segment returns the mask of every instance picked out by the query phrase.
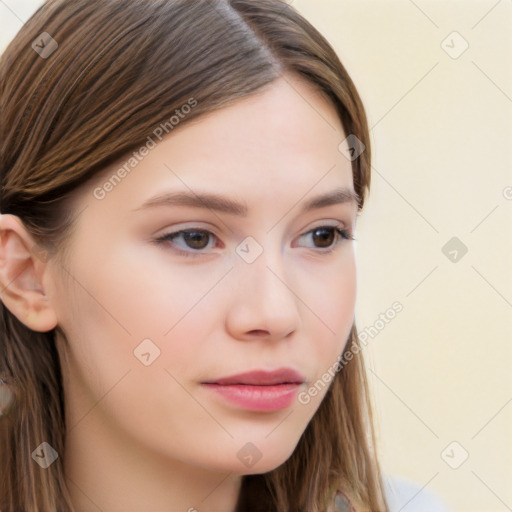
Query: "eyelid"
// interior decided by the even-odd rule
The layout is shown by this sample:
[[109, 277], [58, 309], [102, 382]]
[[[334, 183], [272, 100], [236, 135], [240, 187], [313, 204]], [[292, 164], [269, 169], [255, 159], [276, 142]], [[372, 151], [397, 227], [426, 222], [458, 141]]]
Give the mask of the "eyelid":
[[345, 227], [344, 223], [340, 223], [333, 225], [323, 223], [309, 229], [301, 234], [296, 238], [301, 238], [320, 228], [330, 228], [335, 230], [335, 233], [338, 237], [334, 244], [329, 247], [324, 249], [320, 248], [309, 248], [312, 250], [320, 254], [324, 254], [332, 252], [337, 249], [340, 244], [344, 241], [354, 241], [356, 240], [351, 229]]
[[319, 228], [335, 228], [342, 231], [346, 232], [351, 240], [355, 240], [354, 233], [355, 225], [353, 229], [351, 222], [344, 222], [338, 219], [330, 218], [332, 219], [324, 219], [315, 224], [311, 227], [303, 231], [301, 235], [298, 236], [299, 238]]
[[[218, 243], [220, 239], [215, 233], [208, 229], [197, 227], [183, 228], [176, 231], [173, 231], [158, 237], [156, 241], [164, 243], [169, 240], [172, 236], [174, 238], [184, 233], [197, 232], [203, 233], [211, 238], [215, 239], [215, 248], [217, 248]], [[173, 250], [178, 253], [188, 255], [194, 256], [207, 255], [211, 255], [211, 249], [209, 250], [205, 249], [197, 250], [190, 249], [184, 250], [173, 246]]]
[[[202, 225], [200, 221], [195, 222], [190, 220], [190, 222], [177, 225], [181, 226], [173, 231], [164, 232], [162, 235], [152, 235], [158, 238], [186, 231], [200, 231], [209, 232], [219, 238], [217, 234], [217, 228], [210, 224]], [[339, 219], [333, 218], [328, 218], [314, 222], [312, 226], [308, 228], [304, 227], [298, 237], [306, 234], [312, 230], [322, 227], [335, 227], [346, 230], [352, 234], [353, 230], [352, 227], [352, 222], [345, 222]], [[240, 235], [243, 239], [246, 236], [242, 234]]]
[[[342, 242], [355, 240], [353, 233], [351, 228], [347, 228], [342, 221], [331, 219], [331, 221], [327, 220], [320, 221], [309, 229], [307, 229], [295, 238], [299, 239], [320, 228], [330, 228], [335, 230], [335, 235], [337, 238], [333, 244], [328, 248], [317, 248], [307, 247], [305, 248], [320, 254], [327, 254], [332, 252], [337, 249]], [[220, 239], [216, 233], [210, 229], [202, 227], [197, 224], [189, 227], [183, 227], [174, 231], [169, 232], [159, 236], [153, 241], [158, 244], [163, 244], [167, 242], [172, 243], [169, 238], [174, 238], [184, 233], [195, 232], [199, 232], [213, 236], [218, 242]], [[207, 256], [213, 254], [204, 249], [196, 250], [191, 249], [187, 250], [180, 249], [174, 246], [172, 249], [175, 253], [186, 256]], [[333, 221], [335, 224], [328, 223]]]

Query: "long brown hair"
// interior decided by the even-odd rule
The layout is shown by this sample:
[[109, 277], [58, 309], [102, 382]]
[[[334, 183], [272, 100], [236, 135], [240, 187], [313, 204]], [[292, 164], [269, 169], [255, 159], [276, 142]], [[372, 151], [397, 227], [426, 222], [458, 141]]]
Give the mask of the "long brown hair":
[[[367, 148], [352, 164], [354, 186], [362, 207], [370, 182], [370, 142], [364, 107], [351, 79], [327, 40], [293, 8], [280, 0], [47, 0], [24, 25], [0, 57], [0, 101], [1, 123], [0, 154], [0, 211], [18, 216], [39, 246], [59, 258], [76, 216], [69, 204], [73, 193], [112, 163], [142, 146], [153, 131], [193, 97], [195, 102], [182, 124], [269, 86], [285, 72], [295, 73], [315, 86], [335, 107], [346, 134], [354, 134]], [[360, 350], [335, 376], [325, 398], [303, 434], [291, 458], [269, 474], [244, 476], [237, 508], [240, 512], [324, 512], [337, 488], [348, 495], [358, 510], [387, 511], [375, 446], [374, 429], [364, 363]], [[65, 483], [62, 455], [45, 471], [32, 461], [31, 452], [44, 440], [60, 454], [64, 452], [66, 427], [60, 365], [55, 340], [56, 329], [43, 333], [30, 330], [0, 302], [0, 377], [14, 394], [14, 406], [0, 418], [0, 509], [6, 512], [69, 512], [74, 511]], [[346, 347], [358, 346], [359, 342], [354, 324]], [[40, 38], [47, 55], [32, 46]]]

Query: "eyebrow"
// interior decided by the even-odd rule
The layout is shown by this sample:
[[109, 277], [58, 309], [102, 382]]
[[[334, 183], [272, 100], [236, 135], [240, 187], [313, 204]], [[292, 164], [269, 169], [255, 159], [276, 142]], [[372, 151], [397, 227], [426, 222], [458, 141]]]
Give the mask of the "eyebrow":
[[[160, 206], [185, 206], [206, 209], [242, 217], [247, 217], [248, 212], [248, 208], [246, 204], [218, 194], [202, 192], [167, 192], [153, 197], [144, 202], [141, 206], [132, 211], [138, 211]], [[300, 213], [306, 213], [312, 210], [338, 204], [351, 203], [359, 204], [360, 197], [354, 191], [347, 188], [339, 188], [326, 193], [312, 198], [303, 203]]]

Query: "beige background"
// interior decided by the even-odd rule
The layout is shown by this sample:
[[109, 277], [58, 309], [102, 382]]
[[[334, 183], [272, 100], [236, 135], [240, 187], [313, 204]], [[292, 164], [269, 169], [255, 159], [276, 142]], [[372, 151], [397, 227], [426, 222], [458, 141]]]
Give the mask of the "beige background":
[[[376, 333], [366, 348], [378, 418], [379, 448], [385, 473], [410, 479], [441, 497], [453, 511], [512, 511], [512, 379], [511, 375], [512, 305], [511, 225], [512, 215], [512, 66], [512, 2], [508, 0], [471, 1], [395, 0], [295, 0], [291, 2], [330, 40], [360, 91], [369, 114], [374, 154], [374, 171], [370, 199], [358, 223], [359, 283], [357, 321], [360, 331], [373, 326]], [[41, 1], [0, 0], [0, 52]], [[404, 310], [382, 328], [377, 319], [398, 300]], [[455, 236], [460, 247], [441, 248]], [[462, 256], [460, 242], [469, 250]]]

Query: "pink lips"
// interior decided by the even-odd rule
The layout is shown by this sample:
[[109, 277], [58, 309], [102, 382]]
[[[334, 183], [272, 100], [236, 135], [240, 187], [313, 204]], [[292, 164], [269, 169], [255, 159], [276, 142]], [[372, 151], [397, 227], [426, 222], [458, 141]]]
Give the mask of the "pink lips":
[[218, 379], [214, 381], [202, 383], [204, 386], [234, 405], [241, 408], [254, 411], [275, 411], [283, 409], [291, 405], [300, 386], [305, 382], [305, 378], [295, 371], [288, 368], [282, 368], [274, 371], [257, 370]]

